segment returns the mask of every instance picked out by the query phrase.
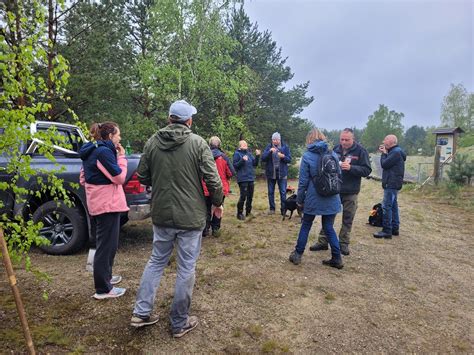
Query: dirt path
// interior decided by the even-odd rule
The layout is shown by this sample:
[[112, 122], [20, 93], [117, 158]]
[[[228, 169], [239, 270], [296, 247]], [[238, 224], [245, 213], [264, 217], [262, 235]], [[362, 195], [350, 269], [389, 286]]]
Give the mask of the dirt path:
[[[33, 264], [51, 276], [51, 282], [35, 281], [33, 275], [17, 270], [35, 341], [40, 352], [163, 352], [252, 352], [322, 352], [326, 353], [367, 352], [399, 353], [403, 352], [444, 353], [473, 351], [474, 298], [473, 279], [474, 272], [472, 228], [474, 216], [448, 205], [438, 205], [409, 193], [402, 193], [399, 202], [401, 209], [401, 235], [391, 240], [376, 240], [371, 235], [376, 229], [365, 224], [370, 207], [382, 198], [380, 182], [364, 181], [354, 228], [350, 256], [346, 257], [344, 270], [334, 270], [321, 265], [321, 260], [329, 256], [329, 252], [305, 252], [302, 264], [296, 267], [288, 262], [288, 255], [294, 246], [299, 228], [298, 218], [282, 222], [280, 217], [265, 215], [267, 207], [264, 181], [257, 183], [254, 207], [256, 217], [242, 223], [233, 216], [238, 195], [231, 195], [227, 202], [222, 237], [205, 239], [198, 267], [192, 312], [201, 318], [200, 326], [181, 340], [171, 339], [167, 317], [173, 293], [175, 265], [166, 270], [156, 302], [156, 309], [162, 318], [156, 326], [136, 331], [128, 326], [138, 282], [151, 249], [150, 222], [132, 223], [124, 229], [114, 272], [124, 275], [123, 286], [129, 289], [123, 298], [99, 302], [92, 299], [93, 289], [91, 275], [84, 271], [87, 253], [64, 257], [54, 257], [36, 253], [32, 256]], [[0, 348], [4, 352], [24, 350], [23, 341], [4, 271], [0, 268]], [[311, 243], [319, 227], [319, 222], [311, 232]], [[40, 298], [43, 290], [49, 292], [47, 301]]]

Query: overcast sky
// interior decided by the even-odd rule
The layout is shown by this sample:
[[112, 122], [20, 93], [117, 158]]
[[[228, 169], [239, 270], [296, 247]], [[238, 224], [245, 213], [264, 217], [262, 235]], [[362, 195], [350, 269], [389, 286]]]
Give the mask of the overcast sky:
[[312, 104], [300, 115], [315, 122], [319, 128], [338, 129], [355, 126], [361, 129], [365, 126], [368, 116], [377, 110], [379, 104], [385, 104], [389, 109], [404, 113], [403, 125], [406, 129], [413, 125], [431, 126], [440, 124], [440, 109], [443, 98], [448, 93], [451, 83], [462, 83], [468, 91], [473, 92], [474, 77], [474, 1], [446, 0], [439, 1], [403, 0], [375, 0], [371, 1], [349, 0], [336, 1], [300, 0], [247, 0], [245, 8], [252, 22], [257, 22], [260, 31], [269, 29], [295, 75], [289, 86], [310, 80], [309, 94], [315, 98]]

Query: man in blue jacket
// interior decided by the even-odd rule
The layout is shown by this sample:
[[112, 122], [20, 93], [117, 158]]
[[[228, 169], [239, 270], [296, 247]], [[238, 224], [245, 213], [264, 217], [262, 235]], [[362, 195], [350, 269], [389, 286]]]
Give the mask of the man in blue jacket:
[[396, 135], [387, 135], [384, 140], [382, 145], [378, 146], [381, 153], [381, 166], [383, 170], [382, 175], [382, 186], [384, 190], [384, 196], [382, 204], [383, 212], [383, 229], [373, 235], [376, 238], [382, 238], [391, 239], [392, 235], [399, 236], [399, 225], [400, 225], [398, 204], [397, 199], [398, 192], [402, 187], [404, 175], [406, 156], [405, 152], [397, 145], [398, 141]]
[[285, 210], [286, 195], [287, 183], [288, 165], [291, 161], [291, 156], [289, 147], [281, 142], [281, 135], [276, 131], [272, 136], [272, 143], [266, 147], [262, 155], [262, 161], [267, 163], [265, 170], [267, 181], [269, 205], [270, 209], [269, 214], [275, 214], [275, 200], [274, 202], [275, 186], [277, 182], [280, 194], [281, 205], [280, 208], [282, 216]]

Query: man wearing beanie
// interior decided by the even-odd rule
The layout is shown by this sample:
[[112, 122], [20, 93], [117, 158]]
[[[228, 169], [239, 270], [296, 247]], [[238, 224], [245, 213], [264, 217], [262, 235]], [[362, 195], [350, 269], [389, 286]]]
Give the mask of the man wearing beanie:
[[262, 161], [266, 163], [265, 173], [267, 180], [269, 205], [270, 209], [269, 214], [275, 214], [275, 202], [274, 198], [275, 190], [275, 185], [278, 184], [280, 195], [281, 206], [280, 207], [281, 214], [283, 215], [285, 210], [286, 194], [287, 183], [288, 165], [291, 161], [291, 156], [289, 147], [281, 142], [281, 137], [280, 133], [276, 132], [272, 134], [272, 143], [266, 147], [262, 155]]
[[151, 214], [154, 235], [152, 254], [144, 270], [138, 292], [130, 325], [137, 328], [157, 323], [158, 317], [152, 314], [156, 293], [165, 267], [167, 267], [174, 245], [177, 249], [177, 273], [174, 297], [171, 307], [170, 319], [173, 337], [180, 338], [198, 325], [198, 318], [189, 314], [195, 277], [195, 266], [200, 253], [202, 232], [206, 224], [207, 207], [202, 184], [204, 180], [210, 195], [212, 204], [218, 208], [221, 206], [223, 198], [223, 188], [211, 151], [205, 140], [191, 131], [192, 115], [197, 113], [196, 108], [185, 101], [181, 100], [173, 103], [169, 111], [169, 125], [161, 129], [147, 141], [137, 171], [140, 182], [145, 185], [152, 186], [152, 195]]

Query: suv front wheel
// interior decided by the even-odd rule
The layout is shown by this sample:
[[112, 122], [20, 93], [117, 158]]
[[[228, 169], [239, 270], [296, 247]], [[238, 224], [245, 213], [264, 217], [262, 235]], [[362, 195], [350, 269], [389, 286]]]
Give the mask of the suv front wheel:
[[34, 213], [32, 218], [35, 223], [42, 222], [43, 226], [40, 230], [40, 235], [48, 240], [50, 244], [42, 245], [38, 247], [48, 254], [56, 255], [71, 254], [76, 252], [82, 248], [88, 239], [87, 224], [81, 210], [76, 206], [70, 207], [66, 206], [63, 202], [49, 201], [40, 206]]

